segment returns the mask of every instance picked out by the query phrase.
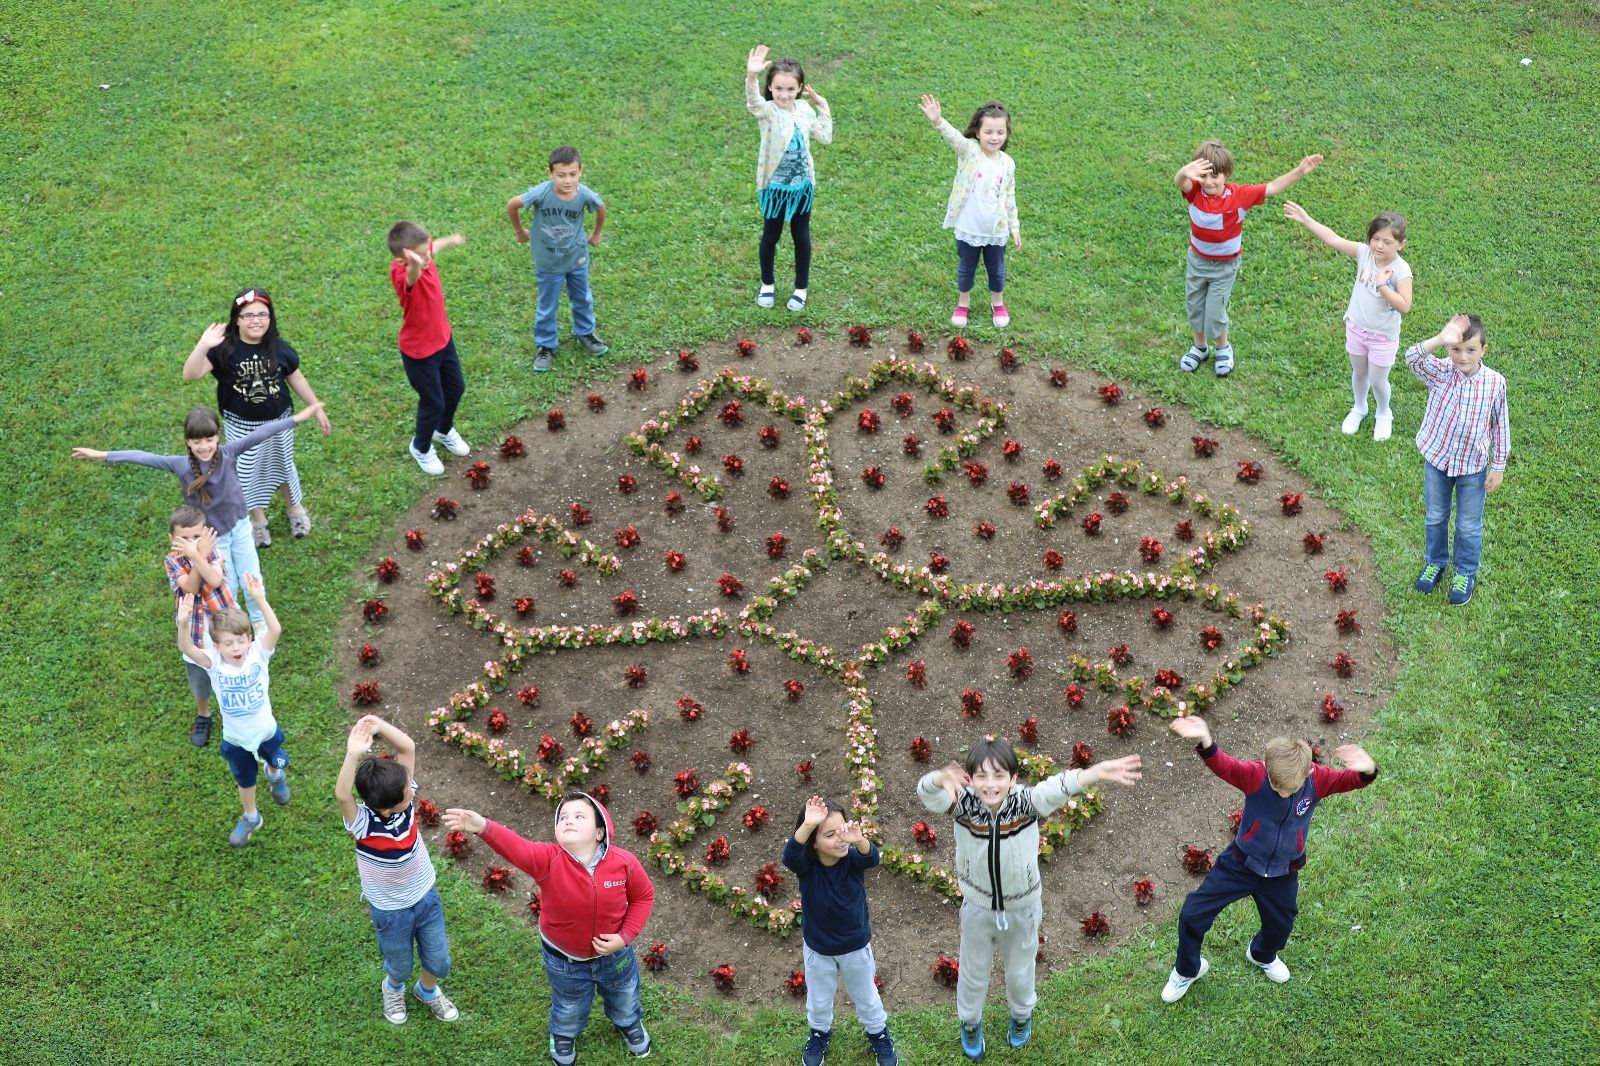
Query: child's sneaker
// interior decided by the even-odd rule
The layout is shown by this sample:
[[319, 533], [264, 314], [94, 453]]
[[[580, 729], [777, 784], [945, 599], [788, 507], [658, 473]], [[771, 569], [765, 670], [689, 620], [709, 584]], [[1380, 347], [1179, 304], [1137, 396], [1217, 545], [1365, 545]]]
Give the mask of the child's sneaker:
[[619, 1032], [625, 1043], [629, 1056], [636, 1058], [644, 1058], [649, 1056], [652, 1045], [651, 1039], [641, 1021], [625, 1029], [619, 1028]]
[[964, 1024], [960, 1025], [962, 1051], [966, 1057], [974, 1061], [980, 1061], [984, 1058], [985, 1050], [985, 1043], [981, 1025], [969, 1026]]
[[392, 1024], [402, 1024], [406, 1022], [408, 1015], [405, 999], [405, 987], [393, 988], [386, 975], [382, 980], [382, 999], [384, 1016]]
[[999, 329], [1007, 327], [1010, 320], [1008, 311], [1006, 307], [1003, 303], [992, 304], [993, 324], [995, 328]]
[[1451, 605], [1464, 606], [1471, 600], [1475, 590], [1475, 576], [1457, 574], [1454, 575], [1448, 596], [1448, 601]]
[[547, 372], [551, 369], [555, 355], [555, 349], [542, 346], [538, 346], [532, 368], [534, 372], [540, 373]]
[[258, 811], [256, 818], [252, 821], [248, 815], [242, 813], [228, 839], [228, 843], [235, 848], [241, 848], [245, 846], [253, 835], [264, 823], [264, 819]]
[[413, 988], [416, 998], [427, 1006], [436, 1019], [446, 1022], [456, 1021], [459, 1017], [459, 1011], [452, 1002], [444, 994], [441, 987], [436, 985], [434, 989], [434, 995], [430, 998], [424, 995], [420, 980]]
[[290, 791], [287, 783], [285, 770], [280, 770], [275, 778], [269, 770], [267, 777], [271, 794], [275, 802], [280, 806], [287, 805], [290, 801]]
[[1437, 587], [1441, 580], [1444, 568], [1440, 565], [1426, 564], [1422, 569], [1414, 584], [1415, 591], [1426, 593], [1430, 593]]
[[576, 341], [592, 356], [603, 356], [609, 352], [609, 347], [594, 334], [575, 336]]
[[1341, 432], [1346, 435], [1352, 435], [1356, 434], [1367, 413], [1366, 409], [1353, 407], [1341, 422]]
[[1290, 978], [1291, 974], [1287, 966], [1276, 956], [1268, 963], [1261, 963], [1254, 957], [1248, 944], [1246, 948], [1246, 957], [1253, 964], [1260, 968], [1269, 979], [1275, 983], [1280, 984], [1286, 983]]
[[436, 432], [432, 436], [433, 441], [444, 444], [447, 449], [455, 456], [467, 456], [470, 452], [470, 447], [460, 435], [456, 428], [452, 426], [448, 432], [443, 434]]
[[253, 543], [258, 548], [270, 547], [272, 543], [268, 523], [264, 520], [257, 524], [252, 518], [251, 523]]
[[886, 1025], [884, 1029], [875, 1034], [868, 1033], [868, 1040], [875, 1057], [877, 1066], [898, 1066], [899, 1059], [891, 1036]]
[[1014, 1018], [1010, 1020], [1008, 1031], [1008, 1043], [1014, 1049], [1019, 1049], [1026, 1045], [1031, 1038], [1031, 1016], [1019, 1022]]
[[957, 306], [952, 313], [950, 320], [952, 326], [959, 328], [965, 328], [968, 323], [969, 308], [965, 306]]
[[1392, 414], [1380, 414], [1375, 416], [1373, 438], [1374, 442], [1381, 442], [1390, 439], [1392, 432], [1393, 418]]
[[302, 538], [310, 533], [312, 529], [312, 522], [308, 512], [302, 508], [299, 512], [290, 512], [288, 516], [290, 531], [293, 537]]
[[772, 308], [775, 303], [775, 289], [770, 286], [763, 286], [759, 289], [756, 301], [759, 307], [766, 308]]
[[211, 716], [196, 714], [190, 735], [191, 744], [199, 749], [207, 746], [211, 731]]
[[1190, 349], [1180, 358], [1179, 363], [1180, 370], [1191, 373], [1197, 370], [1199, 366], [1209, 358], [1210, 354], [1206, 349], [1193, 344]]
[[811, 1029], [805, 1046], [802, 1053], [802, 1066], [823, 1066], [831, 1037], [831, 1031], [824, 1031]]
[[1215, 362], [1214, 369], [1217, 377], [1224, 377], [1231, 373], [1234, 368], [1234, 350], [1231, 344], [1217, 349], [1215, 353]]
[[574, 1038], [551, 1034], [549, 1038], [548, 1053], [552, 1061], [559, 1066], [571, 1066], [575, 1061], [576, 1055]]
[[431, 446], [426, 452], [419, 452], [412, 443], [408, 448], [411, 456], [417, 463], [424, 473], [434, 476], [442, 476], [445, 471], [442, 463]]
[[1167, 1003], [1174, 1003], [1182, 999], [1192, 984], [1208, 972], [1209, 962], [1202, 956], [1198, 973], [1193, 977], [1182, 977], [1174, 967], [1166, 984], [1161, 993], [1161, 999]]

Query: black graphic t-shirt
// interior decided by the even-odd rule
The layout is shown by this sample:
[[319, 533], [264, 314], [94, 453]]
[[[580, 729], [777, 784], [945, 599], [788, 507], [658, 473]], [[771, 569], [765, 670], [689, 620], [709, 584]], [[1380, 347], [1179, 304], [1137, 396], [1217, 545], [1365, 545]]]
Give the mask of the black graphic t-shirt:
[[290, 390], [285, 379], [299, 368], [299, 355], [287, 342], [278, 339], [276, 353], [276, 372], [270, 371], [263, 345], [239, 343], [228, 358], [224, 358], [221, 347], [212, 348], [207, 354], [217, 381], [217, 402], [221, 410], [245, 421], [258, 422], [269, 421], [290, 414], [293, 408]]

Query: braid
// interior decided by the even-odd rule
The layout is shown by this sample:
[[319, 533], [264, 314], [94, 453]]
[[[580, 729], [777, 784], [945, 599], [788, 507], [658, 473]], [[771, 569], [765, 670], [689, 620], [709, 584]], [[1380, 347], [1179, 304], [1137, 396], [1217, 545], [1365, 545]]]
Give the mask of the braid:
[[193, 479], [185, 485], [185, 494], [197, 496], [202, 508], [210, 505], [211, 497], [205, 486], [222, 461], [220, 448], [206, 470], [202, 471], [198, 460], [190, 451], [189, 458], [190, 469]]

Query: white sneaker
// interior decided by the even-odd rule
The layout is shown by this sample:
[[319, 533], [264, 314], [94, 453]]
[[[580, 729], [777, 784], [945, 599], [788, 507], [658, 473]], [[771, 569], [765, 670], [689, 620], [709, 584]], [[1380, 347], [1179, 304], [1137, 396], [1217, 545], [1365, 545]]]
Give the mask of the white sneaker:
[[1271, 981], [1278, 984], [1282, 984], [1290, 980], [1291, 975], [1287, 966], [1276, 956], [1268, 963], [1263, 964], [1255, 959], [1247, 942], [1246, 951], [1246, 957], [1253, 964], [1260, 968]]
[[467, 456], [471, 449], [453, 426], [447, 434], [433, 433], [433, 440], [444, 444], [453, 455], [460, 456]]
[[419, 1001], [426, 1005], [435, 1017], [440, 1021], [449, 1022], [456, 1021], [459, 1017], [459, 1011], [455, 1006], [445, 995], [440, 987], [435, 985], [436, 995], [431, 999], [425, 999], [413, 989], [413, 993]]
[[407, 445], [411, 456], [417, 463], [424, 473], [435, 476], [442, 476], [445, 471], [442, 463], [431, 446], [426, 453], [417, 451], [413, 445]]
[[1375, 416], [1373, 435], [1373, 440], [1379, 442], [1388, 440], [1392, 434], [1393, 414], [1381, 414]]
[[1361, 423], [1365, 417], [1367, 411], [1357, 408], [1352, 408], [1347, 414], [1341, 424], [1341, 431], [1347, 435], [1353, 435], [1358, 432]]
[[1192, 978], [1180, 976], [1175, 968], [1171, 973], [1165, 987], [1161, 993], [1161, 999], [1167, 1003], [1174, 1003], [1183, 998], [1192, 983], [1202, 977], [1208, 972], [1209, 962], [1202, 956], [1198, 973]]
[[390, 1022], [397, 1025], [405, 1023], [407, 1019], [407, 1009], [405, 999], [405, 988], [392, 989], [386, 977], [381, 979], [383, 1008], [385, 1018]]

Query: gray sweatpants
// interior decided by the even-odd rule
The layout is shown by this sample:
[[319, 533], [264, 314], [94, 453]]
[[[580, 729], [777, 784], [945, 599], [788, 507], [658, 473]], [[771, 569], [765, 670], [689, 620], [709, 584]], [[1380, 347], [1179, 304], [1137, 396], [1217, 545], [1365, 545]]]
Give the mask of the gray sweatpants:
[[998, 945], [1010, 1015], [1019, 1022], [1030, 1018], [1036, 1002], [1035, 975], [1039, 932], [1042, 921], [1042, 900], [1019, 912], [996, 912], [964, 899], [960, 911], [960, 952], [956, 1002], [958, 1018], [963, 1025], [976, 1026], [981, 1022], [984, 1003], [989, 989], [995, 949]]
[[1214, 340], [1226, 334], [1229, 323], [1228, 309], [1232, 291], [1239, 271], [1240, 259], [1214, 260], [1199, 256], [1191, 246], [1188, 250], [1185, 280], [1187, 317], [1192, 331], [1201, 333], [1208, 339]]
[[841, 977], [863, 1027], [869, 1035], [882, 1032], [887, 1026], [887, 1017], [875, 982], [876, 970], [874, 954], [870, 943], [864, 947], [842, 955], [824, 955], [803, 944], [803, 961], [806, 991], [808, 1023], [813, 1030], [831, 1032], [837, 987]]

